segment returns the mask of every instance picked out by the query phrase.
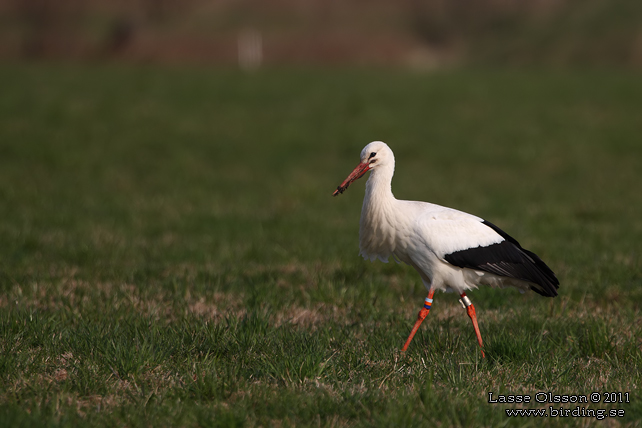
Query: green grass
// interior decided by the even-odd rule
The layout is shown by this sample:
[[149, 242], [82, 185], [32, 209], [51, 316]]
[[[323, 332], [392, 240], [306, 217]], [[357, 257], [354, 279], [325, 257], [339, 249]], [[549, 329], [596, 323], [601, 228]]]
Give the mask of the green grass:
[[[428, 74], [358, 70], [347, 71], [271, 70], [250, 75], [210, 70], [59, 66], [2, 66], [0, 76], [0, 310], [0, 426], [417, 426], [540, 425], [543, 419], [506, 417], [503, 404], [488, 404], [488, 394], [630, 392], [630, 404], [591, 404], [590, 408], [625, 409], [625, 417], [609, 423], [640, 426], [642, 259], [641, 253], [642, 91], [638, 75], [612, 71], [544, 72], [470, 71]], [[398, 198], [426, 200], [472, 212], [497, 224], [547, 261], [561, 280], [558, 299], [485, 288], [472, 292], [488, 357], [482, 360], [470, 323], [454, 295], [438, 294], [432, 310], [406, 355], [399, 352], [426, 294], [416, 272], [403, 265], [364, 262], [358, 255], [358, 221], [365, 180], [355, 183], [343, 196], [332, 198], [331, 193], [357, 163], [361, 147], [375, 138], [387, 141], [396, 153], [398, 171], [392, 186]], [[545, 425], [595, 425], [596, 419], [548, 418]]]

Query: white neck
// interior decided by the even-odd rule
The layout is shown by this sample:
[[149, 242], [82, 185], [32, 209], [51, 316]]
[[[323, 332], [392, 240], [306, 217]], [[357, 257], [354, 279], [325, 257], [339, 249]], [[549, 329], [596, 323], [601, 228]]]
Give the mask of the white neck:
[[364, 199], [364, 209], [368, 205], [374, 204], [375, 205], [384, 204], [387, 202], [395, 199], [391, 189], [391, 184], [394, 171], [394, 165], [383, 165], [372, 170], [366, 184], [366, 191]]
[[388, 168], [376, 169], [371, 172], [366, 185], [366, 194], [364, 200], [364, 207], [368, 203], [380, 204], [395, 198], [392, 192], [392, 176], [394, 173], [394, 167], [392, 168]]
[[394, 164], [386, 166], [381, 165], [372, 171], [368, 180], [361, 214], [360, 229], [360, 248], [362, 256], [372, 259], [377, 257], [386, 261], [390, 255], [394, 253], [396, 246], [396, 238], [397, 234], [395, 220], [398, 216], [397, 213], [396, 200], [391, 190], [391, 182], [394, 171]]

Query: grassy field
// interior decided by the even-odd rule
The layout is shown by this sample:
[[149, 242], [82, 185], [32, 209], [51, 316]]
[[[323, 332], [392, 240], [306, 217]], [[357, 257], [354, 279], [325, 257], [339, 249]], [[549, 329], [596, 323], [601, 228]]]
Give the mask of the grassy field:
[[[209, 70], [4, 65], [0, 77], [0, 426], [188, 426], [451, 426], [596, 425], [597, 418], [508, 418], [505, 408], [576, 409], [577, 404], [502, 405], [488, 402], [488, 394], [579, 394], [629, 392], [629, 403], [579, 404], [586, 409], [624, 409], [624, 418], [607, 418], [608, 426], [641, 426], [642, 304], [642, 141], [642, 87], [639, 75], [608, 71], [554, 72], [465, 71], [429, 74], [359, 70], [346, 71], [274, 70], [251, 75]], [[365, 180], [355, 183], [343, 196], [332, 198], [331, 193], [357, 163], [361, 147], [375, 138], [388, 142], [396, 153], [397, 172], [392, 188], [398, 198], [425, 200], [475, 213], [497, 224], [543, 258], [561, 278], [559, 298], [484, 288], [469, 294], [477, 309], [487, 358], [482, 360], [470, 322], [453, 294], [440, 294], [406, 356], [399, 351], [427, 294], [414, 270], [404, 265], [365, 262], [358, 255], [358, 224]]]

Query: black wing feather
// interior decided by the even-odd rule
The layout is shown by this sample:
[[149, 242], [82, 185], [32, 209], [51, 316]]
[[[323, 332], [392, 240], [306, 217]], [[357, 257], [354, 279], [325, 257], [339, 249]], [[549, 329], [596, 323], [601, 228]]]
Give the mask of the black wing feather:
[[446, 255], [444, 260], [455, 266], [484, 271], [502, 276], [514, 278], [529, 282], [540, 287], [531, 286], [531, 289], [542, 296], [551, 297], [557, 296], [557, 290], [559, 286], [559, 282], [554, 273], [537, 255], [525, 249], [513, 238], [492, 223], [486, 221], [482, 223], [491, 228], [505, 239], [500, 243], [457, 251]]

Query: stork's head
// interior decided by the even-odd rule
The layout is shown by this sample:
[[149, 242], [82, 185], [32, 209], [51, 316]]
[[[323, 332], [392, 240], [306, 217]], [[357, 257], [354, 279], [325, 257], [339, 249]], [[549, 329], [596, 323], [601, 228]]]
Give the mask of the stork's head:
[[381, 141], [374, 141], [365, 146], [361, 153], [361, 164], [367, 163], [368, 167], [368, 171], [384, 165], [390, 164], [391, 161], [394, 165], [394, 156], [392, 151], [387, 144]]
[[352, 182], [360, 178], [368, 171], [392, 166], [394, 169], [394, 156], [392, 151], [385, 142], [378, 141], [374, 141], [365, 146], [361, 153], [361, 160], [359, 164], [337, 189], [335, 191], [332, 196], [335, 196], [344, 192]]

